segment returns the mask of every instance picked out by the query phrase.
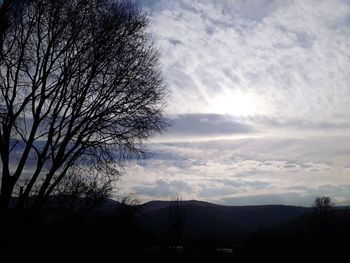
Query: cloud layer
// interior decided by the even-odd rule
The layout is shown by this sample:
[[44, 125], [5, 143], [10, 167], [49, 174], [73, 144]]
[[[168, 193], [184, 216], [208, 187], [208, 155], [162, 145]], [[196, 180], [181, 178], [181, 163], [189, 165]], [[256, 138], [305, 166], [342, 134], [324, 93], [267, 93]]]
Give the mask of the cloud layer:
[[173, 94], [169, 111], [173, 113], [213, 113], [239, 115], [266, 115], [271, 118], [321, 120], [330, 119], [349, 120], [350, 104], [350, 96], [348, 68], [350, 68], [350, 56], [348, 51], [350, 46], [350, 1], [335, 0], [323, 1], [272, 1], [227, 1], [223, 0], [213, 1], [190, 1], [186, 0], [172, 1], [145, 1], [143, 7], [151, 14], [152, 30], [159, 39], [164, 73]]
[[316, 195], [330, 195], [339, 204], [350, 204], [350, 79], [350, 0], [246, 0], [149, 0], [138, 2], [151, 18], [151, 30], [158, 39], [164, 76], [171, 91], [168, 111], [170, 120], [173, 125], [165, 135], [156, 138], [148, 147], [158, 155], [150, 161], [133, 163], [127, 170], [119, 185], [127, 191], [135, 192], [143, 201], [155, 198], [167, 198], [174, 193], [178, 193], [184, 198], [200, 199], [225, 204], [243, 205], [252, 204], [287, 204], [310, 205]]
[[329, 195], [339, 204], [350, 204], [350, 182], [349, 178], [350, 166], [350, 137], [337, 137], [329, 138], [320, 137], [304, 139], [269, 138], [259, 138], [180, 143], [156, 143], [149, 145], [150, 149], [157, 154], [152, 160], [137, 162], [127, 168], [119, 184], [126, 191], [136, 193], [143, 201], [153, 199], [165, 199], [176, 193], [186, 199], [198, 199], [218, 203], [235, 205], [258, 204], [280, 204], [311, 205], [313, 199], [319, 195]]

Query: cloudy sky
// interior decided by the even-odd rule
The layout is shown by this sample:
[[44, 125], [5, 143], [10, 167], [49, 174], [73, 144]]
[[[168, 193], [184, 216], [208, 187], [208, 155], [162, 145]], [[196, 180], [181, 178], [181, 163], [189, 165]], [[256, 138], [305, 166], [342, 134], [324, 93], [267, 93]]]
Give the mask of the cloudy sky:
[[186, 199], [196, 199], [229, 205], [277, 204], [310, 205], [316, 195], [329, 195], [339, 205], [350, 204], [350, 11], [350, 0], [149, 0], [139, 2], [150, 17], [150, 30], [156, 37], [161, 56], [161, 65], [165, 80], [171, 92], [167, 110], [172, 126], [164, 135], [153, 138], [147, 148], [156, 155], [151, 160], [132, 163], [126, 168], [119, 185], [123, 191], [135, 193], [142, 202], [152, 199], [167, 199], [175, 193]]

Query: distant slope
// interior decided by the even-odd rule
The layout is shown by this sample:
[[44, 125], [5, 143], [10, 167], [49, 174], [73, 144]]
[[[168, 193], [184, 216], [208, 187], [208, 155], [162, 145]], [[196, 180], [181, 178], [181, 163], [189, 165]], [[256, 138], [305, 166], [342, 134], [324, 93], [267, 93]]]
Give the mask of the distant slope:
[[[310, 208], [290, 206], [275, 205], [259, 206], [224, 206], [198, 201], [183, 201], [177, 210], [182, 219], [183, 223], [182, 231], [187, 239], [209, 239], [225, 240], [230, 239], [235, 236], [249, 232], [257, 231], [262, 228], [268, 228], [275, 225], [284, 223], [298, 217], [303, 214], [311, 212]], [[140, 223], [155, 237], [159, 239], [165, 238], [172, 228], [170, 221], [170, 201], [151, 201], [140, 206], [140, 214], [138, 218]]]
[[[155, 200], [153, 201], [147, 202], [141, 205], [140, 206], [143, 212], [148, 212], [156, 210], [165, 208], [171, 205], [171, 201], [165, 201]], [[207, 202], [194, 200], [189, 200], [187, 201], [181, 201], [179, 202], [183, 205], [188, 205], [203, 206], [207, 207], [214, 206], [220, 206], [218, 205]]]

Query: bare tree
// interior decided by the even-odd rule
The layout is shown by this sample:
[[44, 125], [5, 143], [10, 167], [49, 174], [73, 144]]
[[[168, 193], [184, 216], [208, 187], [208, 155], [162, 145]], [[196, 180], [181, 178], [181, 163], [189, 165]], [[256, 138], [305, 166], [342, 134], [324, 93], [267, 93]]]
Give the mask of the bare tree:
[[179, 195], [175, 194], [171, 196], [171, 198], [169, 206], [169, 216], [168, 220], [169, 220], [168, 224], [169, 230], [168, 228], [169, 241], [171, 246], [176, 247], [180, 245], [183, 240], [183, 235], [185, 220], [185, 209], [183, 206], [182, 200]]
[[112, 196], [113, 190], [112, 184], [114, 180], [108, 176], [104, 176], [97, 172], [87, 172], [75, 169], [72, 169], [60, 182], [54, 190], [52, 194], [53, 200], [47, 204], [48, 209], [52, 210], [60, 216], [70, 216], [87, 217], [90, 215], [96, 215], [100, 206]]
[[316, 197], [313, 204], [313, 212], [310, 230], [311, 236], [313, 238], [313, 242], [319, 246], [327, 245], [336, 226], [335, 224], [334, 204], [330, 197], [324, 196]]
[[158, 54], [154, 47], [154, 40], [147, 30], [148, 21], [146, 16], [129, 1], [116, 0], [12, 0], [7, 17], [9, 24], [3, 39], [2, 56], [0, 63], [0, 150], [2, 174], [0, 200], [0, 212], [6, 212], [16, 184], [26, 175], [28, 182], [23, 190], [20, 202], [27, 200], [38, 183], [40, 188], [36, 194], [32, 209], [39, 209], [73, 166], [91, 165], [97, 169], [113, 168], [115, 163], [121, 164], [127, 159], [147, 155], [142, 146], [143, 140], [166, 129], [166, 124], [163, 114], [166, 92], [159, 69]]
[[113, 211], [114, 215], [112, 216], [116, 217], [121, 224], [122, 226], [130, 223], [134, 223], [136, 214], [138, 213], [140, 206], [140, 202], [136, 197], [134, 194], [130, 193], [119, 196], [118, 200], [119, 204], [118, 208]]
[[321, 196], [323, 197], [316, 197], [314, 201], [313, 206], [314, 211], [316, 214], [325, 215], [329, 214], [333, 209], [334, 208], [334, 204], [331, 199], [332, 198], [325, 196]]

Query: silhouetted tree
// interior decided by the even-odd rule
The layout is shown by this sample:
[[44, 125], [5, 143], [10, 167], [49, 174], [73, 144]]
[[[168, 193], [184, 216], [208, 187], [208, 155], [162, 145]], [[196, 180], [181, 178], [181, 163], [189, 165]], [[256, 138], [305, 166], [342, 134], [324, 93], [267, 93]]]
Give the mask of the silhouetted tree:
[[53, 210], [60, 216], [64, 216], [69, 218], [76, 217], [79, 219], [83, 219], [90, 216], [97, 216], [98, 209], [102, 206], [105, 201], [112, 196], [113, 190], [112, 184], [113, 180], [108, 176], [104, 176], [96, 172], [87, 172], [75, 170], [73, 169], [62, 179], [52, 193], [52, 201], [46, 204], [49, 209]]
[[332, 202], [331, 198], [326, 196], [321, 196], [323, 197], [316, 197], [313, 204], [313, 208], [314, 212], [318, 214], [325, 215], [332, 211], [334, 207], [334, 203]]
[[323, 241], [327, 240], [328, 241], [333, 230], [334, 230], [335, 224], [333, 215], [334, 205], [330, 197], [323, 196], [315, 198], [313, 205], [313, 213], [311, 229], [312, 236], [314, 240], [315, 245], [322, 247], [328, 245]]
[[121, 196], [120, 195], [118, 202], [119, 202], [119, 206], [117, 210], [115, 211], [118, 215], [119, 218], [123, 221], [127, 222], [134, 219], [135, 214], [136, 214], [140, 204], [140, 201], [136, 198], [134, 194], [129, 194]]
[[170, 202], [169, 209], [169, 221], [168, 225], [169, 229], [168, 230], [170, 245], [172, 246], [176, 246], [180, 245], [183, 240], [183, 235], [185, 219], [185, 213], [181, 198], [177, 195], [173, 195]]
[[[39, 209], [73, 166], [90, 165], [97, 169], [116, 172], [118, 167], [115, 163], [121, 164], [127, 159], [146, 155], [141, 143], [153, 134], [161, 132], [166, 128], [163, 113], [166, 92], [159, 69], [158, 54], [154, 48], [154, 42], [147, 30], [148, 18], [129, 1], [107, 0], [11, 0], [6, 17], [8, 24], [2, 43], [2, 58], [0, 62], [0, 138], [1, 176], [0, 211], [3, 216], [8, 209], [10, 201], [16, 185], [24, 179], [28, 182], [22, 192], [20, 203], [28, 199], [33, 193], [34, 188], [39, 187], [34, 197], [33, 210]], [[24, 175], [25, 170], [31, 172]]]

